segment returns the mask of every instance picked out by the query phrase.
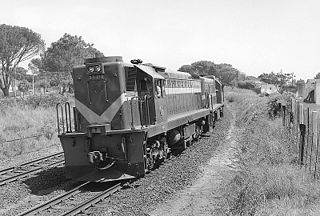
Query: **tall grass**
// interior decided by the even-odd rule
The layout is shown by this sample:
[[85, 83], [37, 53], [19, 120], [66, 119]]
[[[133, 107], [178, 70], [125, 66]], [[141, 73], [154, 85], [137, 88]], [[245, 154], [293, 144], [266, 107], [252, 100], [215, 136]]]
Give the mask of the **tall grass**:
[[297, 165], [297, 146], [288, 131], [281, 126], [281, 119], [275, 118], [271, 114], [270, 109], [274, 108], [270, 102], [278, 99], [282, 96], [276, 95], [269, 97], [248, 96], [240, 93], [233, 93], [234, 97], [234, 106], [238, 106], [237, 119], [237, 125], [242, 134], [237, 139], [238, 147], [233, 164], [235, 168], [231, 180], [222, 187], [220, 191], [222, 195], [221, 204], [219, 214], [231, 215], [317, 215], [320, 204], [318, 204], [320, 199], [320, 185], [319, 181], [313, 179], [312, 175], [306, 170]]
[[44, 96], [34, 96], [19, 100], [7, 99], [0, 101], [0, 160], [2, 160], [25, 153], [27, 153], [54, 146], [58, 146], [59, 142], [56, 131], [56, 120], [55, 103], [67, 101], [67, 98], [54, 95], [48, 95]]

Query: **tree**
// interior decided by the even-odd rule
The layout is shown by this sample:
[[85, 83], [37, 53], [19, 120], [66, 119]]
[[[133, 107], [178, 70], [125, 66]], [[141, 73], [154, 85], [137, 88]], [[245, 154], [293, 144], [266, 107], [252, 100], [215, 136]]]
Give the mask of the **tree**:
[[39, 64], [41, 69], [42, 66], [46, 71], [55, 72], [60, 72], [61, 77], [70, 78], [71, 73], [74, 66], [82, 64], [85, 58], [90, 58], [94, 57], [98, 55], [102, 56], [103, 54], [99, 51], [93, 47], [93, 44], [87, 43], [83, 40], [81, 36], [73, 36], [68, 34], [64, 34], [57, 42], [52, 43], [50, 47], [47, 50], [42, 57], [42, 62], [43, 66]]
[[231, 85], [239, 81], [240, 73], [240, 71], [234, 68], [233, 68], [231, 64], [221, 63], [223, 64], [217, 64], [216, 67], [217, 75], [220, 79], [223, 84], [226, 85]]
[[44, 80], [41, 80], [39, 83], [40, 90], [41, 89], [43, 89], [43, 94], [45, 94], [47, 89], [50, 85], [48, 81]]
[[41, 38], [40, 34], [36, 33], [29, 29], [24, 27], [6, 25], [2, 24], [0, 27], [0, 61], [1, 65], [0, 78], [0, 87], [6, 97], [9, 96], [9, 88], [14, 78], [14, 72], [20, 62], [27, 60], [38, 54], [43, 51], [45, 46], [44, 42]]
[[190, 65], [185, 65], [181, 66], [178, 70], [178, 71], [190, 73], [193, 78], [199, 78], [199, 76], [196, 72], [195, 74], [193, 67]]
[[199, 76], [212, 75], [216, 75], [216, 71], [214, 62], [208, 61], [199, 61], [195, 62], [190, 65], [184, 65], [179, 68], [178, 71], [188, 72], [189, 73], [195, 78], [199, 78]]
[[21, 91], [24, 98], [25, 92], [27, 92], [30, 86], [28, 82], [25, 80], [21, 82], [20, 82], [18, 86], [18, 91], [19, 89], [20, 93]]
[[210, 61], [198, 61], [193, 63], [192, 62], [191, 66], [194, 73], [200, 75], [198, 76], [212, 75], [216, 76], [216, 70], [215, 63]]
[[192, 66], [190, 65], [184, 65], [182, 66], [177, 70], [183, 72], [188, 72], [188, 73], [192, 72]]
[[21, 81], [21, 80], [25, 80], [27, 75], [26, 76], [27, 70], [25, 68], [17, 66], [15, 70], [16, 70], [15, 73], [15, 79]]
[[28, 66], [30, 66], [32, 70], [36, 71], [40, 73], [44, 73], [45, 72], [43, 63], [41, 58], [35, 58], [31, 60]]
[[221, 63], [223, 64], [216, 64], [212, 61], [199, 61], [195, 62], [190, 65], [185, 65], [181, 66], [178, 70], [190, 73], [194, 78], [199, 78], [197, 77], [202, 76], [213, 75], [219, 78], [224, 85], [230, 85], [241, 79], [244, 79], [245, 75], [238, 70], [234, 68], [233, 68], [231, 64]]
[[289, 73], [282, 73], [282, 71], [280, 71], [280, 72], [276, 74], [272, 72], [268, 74], [269, 73], [264, 73], [258, 76], [259, 79], [264, 82], [269, 84], [273, 84], [279, 88], [283, 88], [291, 79], [293, 75]]
[[320, 79], [320, 71], [319, 74], [318, 72], [314, 78], [315, 79]]

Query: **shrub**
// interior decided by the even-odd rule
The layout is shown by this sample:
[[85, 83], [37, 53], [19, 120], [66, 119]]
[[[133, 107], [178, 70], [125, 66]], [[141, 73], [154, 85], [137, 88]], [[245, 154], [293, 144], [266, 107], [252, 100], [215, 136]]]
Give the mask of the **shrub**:
[[25, 105], [30, 106], [35, 108], [38, 107], [52, 107], [56, 105], [58, 103], [64, 103], [68, 101], [68, 98], [64, 96], [56, 94], [48, 94], [46, 95], [34, 95], [27, 98], [26, 99], [24, 102]]
[[238, 84], [237, 82], [238, 88], [249, 89], [254, 89], [255, 87], [255, 85], [249, 81], [239, 81]]

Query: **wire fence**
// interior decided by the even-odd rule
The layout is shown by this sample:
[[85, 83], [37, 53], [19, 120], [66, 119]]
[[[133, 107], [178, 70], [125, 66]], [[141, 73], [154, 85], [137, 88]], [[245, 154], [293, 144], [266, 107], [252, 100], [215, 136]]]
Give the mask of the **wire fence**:
[[0, 144], [8, 143], [16, 141], [24, 140], [27, 139], [38, 138], [44, 135], [42, 134], [37, 134], [39, 135], [25, 136], [18, 138], [13, 138], [15, 139], [1, 141]]

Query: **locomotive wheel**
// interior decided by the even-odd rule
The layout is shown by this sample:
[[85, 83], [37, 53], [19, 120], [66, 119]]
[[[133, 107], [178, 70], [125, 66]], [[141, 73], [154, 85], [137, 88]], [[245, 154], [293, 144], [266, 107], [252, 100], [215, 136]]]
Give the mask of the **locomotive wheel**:
[[148, 155], [146, 161], [147, 169], [149, 172], [155, 168], [155, 163], [153, 158], [152, 157], [148, 157]]

